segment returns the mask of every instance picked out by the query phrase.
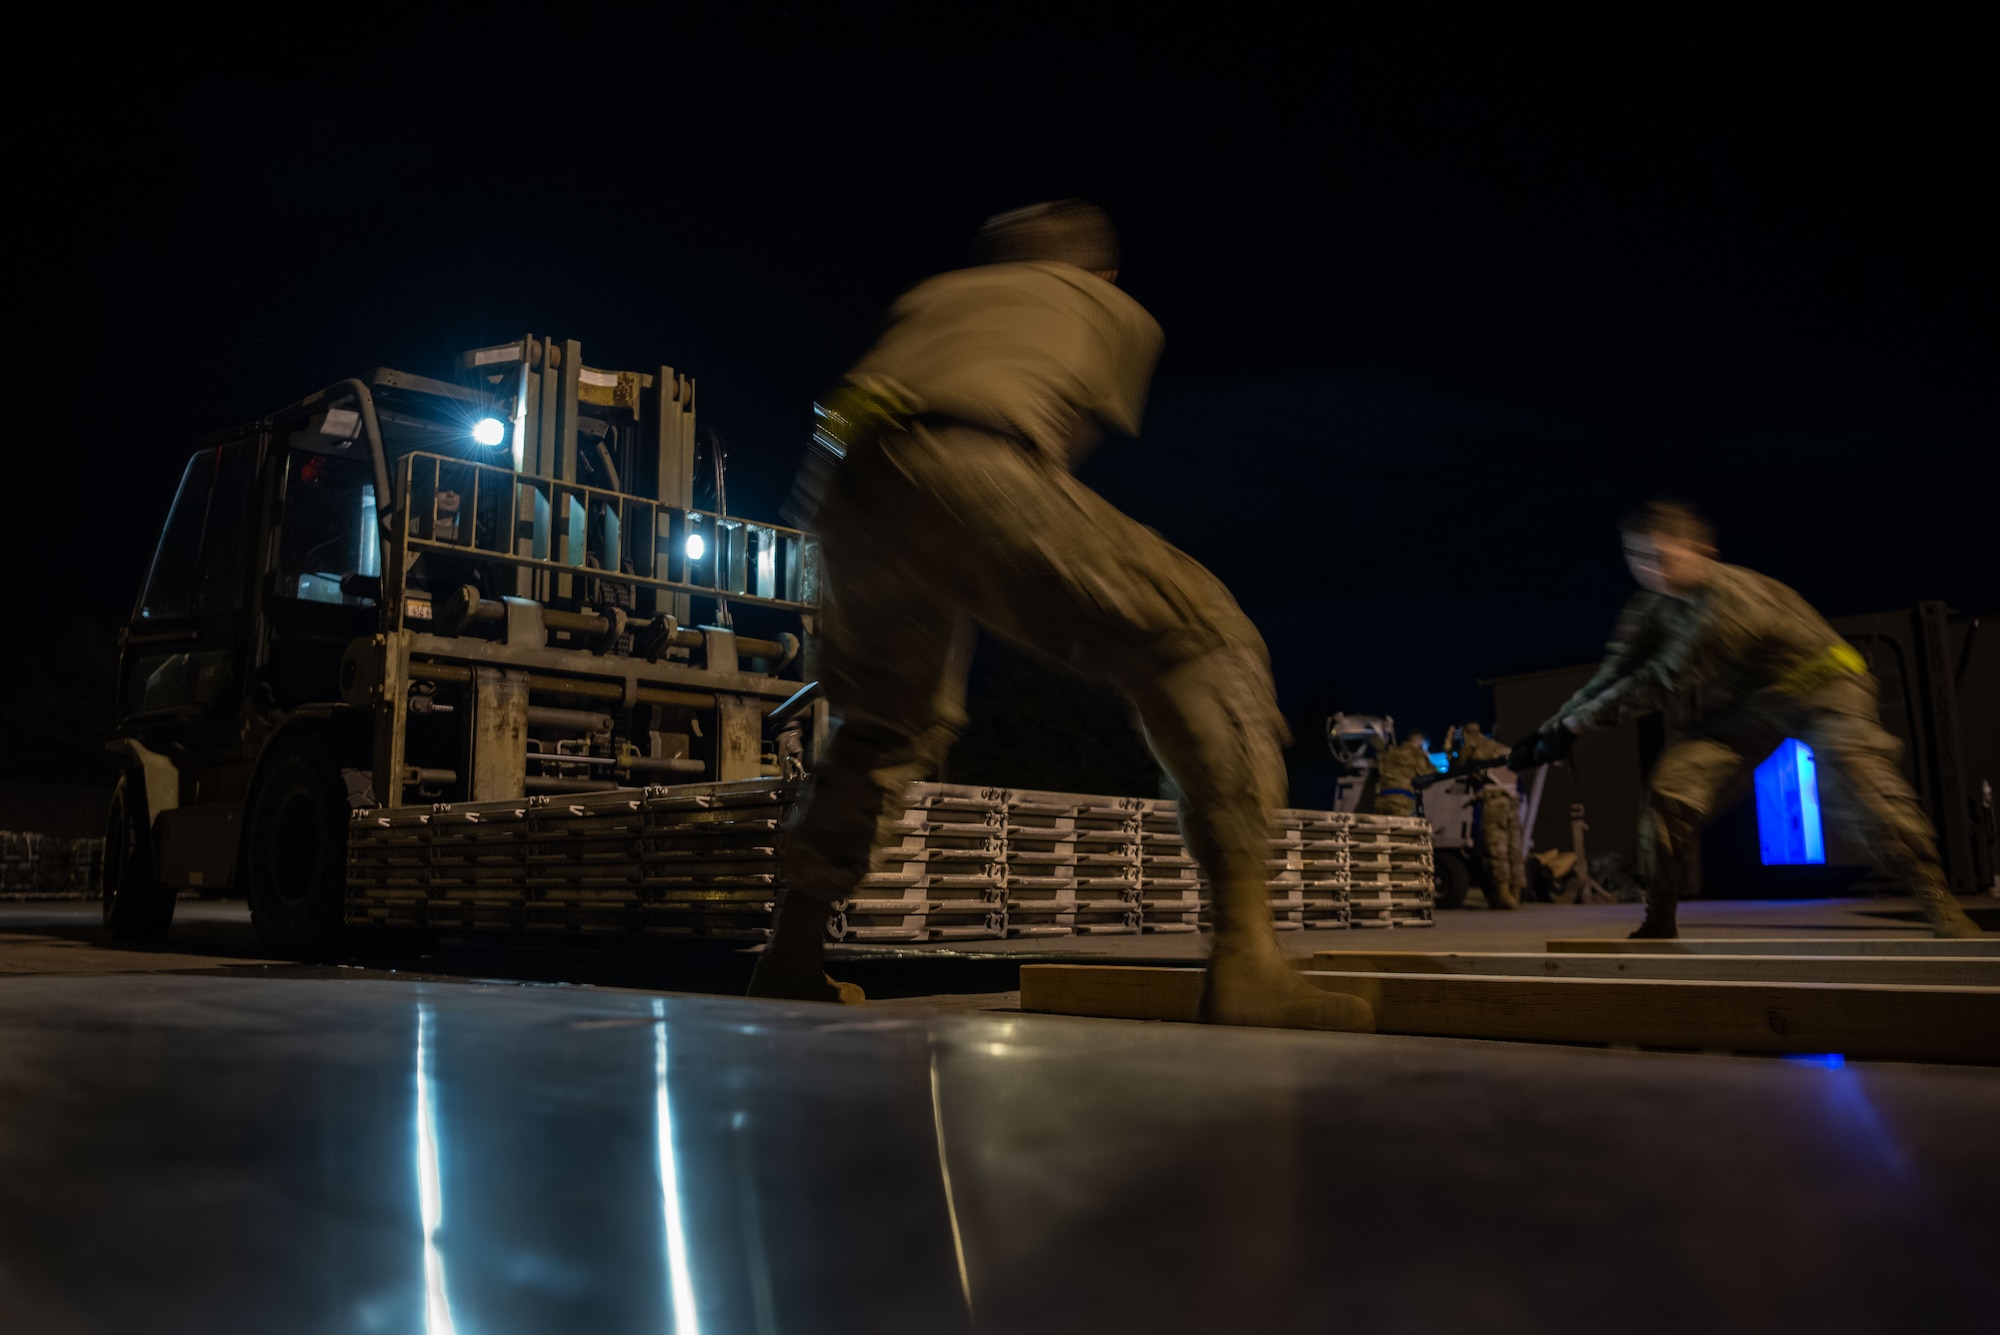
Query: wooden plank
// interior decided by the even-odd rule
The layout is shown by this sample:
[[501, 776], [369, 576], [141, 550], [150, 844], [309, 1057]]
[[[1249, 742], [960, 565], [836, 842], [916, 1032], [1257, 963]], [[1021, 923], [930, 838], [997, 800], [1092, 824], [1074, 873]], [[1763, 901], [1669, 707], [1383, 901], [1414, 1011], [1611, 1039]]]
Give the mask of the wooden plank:
[[[1317, 986], [1362, 997], [1374, 1007], [1379, 1033], [1772, 1053], [1838, 1053], [1858, 1059], [2000, 1063], [2000, 988], [1898, 987], [1862, 984], [1707, 982], [1320, 972], [1300, 975]], [[1023, 1011], [1122, 1018], [1192, 1021], [1201, 984], [1199, 969], [1076, 965], [1030, 965], [1020, 970]]]
[[1746, 955], [1570, 954], [1337, 950], [1316, 952], [1309, 967], [1328, 971], [1679, 980], [1857, 983], [1909, 986], [2000, 986], [2000, 956], [1942, 957], [1810, 955]]
[[1555, 939], [1545, 943], [1549, 952], [1605, 954], [1826, 955], [1939, 956], [2000, 956], [2000, 935], [1969, 939], [1901, 938], [1834, 939], [1830, 938], [1749, 938], [1737, 940], [1679, 939], [1665, 940], [1595, 939]]

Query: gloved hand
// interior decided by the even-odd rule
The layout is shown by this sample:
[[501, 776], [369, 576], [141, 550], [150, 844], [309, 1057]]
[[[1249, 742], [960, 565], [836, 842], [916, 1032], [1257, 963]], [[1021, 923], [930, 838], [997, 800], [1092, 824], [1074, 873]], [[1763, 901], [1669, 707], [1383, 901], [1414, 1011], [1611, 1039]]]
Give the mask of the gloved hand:
[[1540, 732], [1515, 744], [1509, 755], [1508, 767], [1518, 771], [1552, 763], [1566, 757], [1573, 747], [1576, 736], [1558, 722], [1551, 728]]
[[1538, 753], [1541, 764], [1548, 764], [1567, 758], [1573, 749], [1577, 735], [1559, 722], [1553, 729], [1540, 734]]

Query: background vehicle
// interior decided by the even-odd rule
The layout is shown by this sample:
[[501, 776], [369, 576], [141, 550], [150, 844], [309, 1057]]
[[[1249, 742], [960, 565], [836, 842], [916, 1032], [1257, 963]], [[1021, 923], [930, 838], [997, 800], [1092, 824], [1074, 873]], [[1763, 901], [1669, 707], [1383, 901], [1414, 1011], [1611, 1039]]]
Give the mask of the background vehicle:
[[105, 921], [118, 937], [158, 937], [168, 929], [180, 889], [243, 893], [265, 946], [299, 955], [316, 951], [339, 927], [350, 811], [591, 791], [635, 784], [752, 778], [801, 769], [826, 733], [825, 705], [813, 701], [815, 550], [804, 532], [694, 508], [695, 382], [665, 366], [644, 373], [588, 367], [578, 342], [532, 337], [464, 354], [455, 383], [379, 368], [201, 442], [187, 466], [121, 645], [118, 752], [126, 763], [110, 804], [105, 859]]
[[[1519, 786], [1512, 773], [1503, 769], [1486, 774], [1457, 777], [1427, 786], [1419, 796], [1419, 812], [1432, 827], [1432, 847], [1436, 862], [1435, 907], [1447, 909], [1462, 907], [1469, 890], [1480, 881], [1481, 873], [1473, 845], [1475, 793], [1490, 781]], [[1394, 718], [1384, 715], [1335, 714], [1328, 719], [1326, 733], [1330, 751], [1347, 770], [1336, 786], [1335, 808], [1344, 811], [1371, 811], [1376, 777], [1374, 756], [1397, 741]], [[1523, 809], [1524, 830], [1532, 832], [1545, 769], [1532, 785]], [[1432, 762], [1445, 769], [1446, 754], [1434, 751]], [[1525, 853], [1533, 849], [1524, 841]]]

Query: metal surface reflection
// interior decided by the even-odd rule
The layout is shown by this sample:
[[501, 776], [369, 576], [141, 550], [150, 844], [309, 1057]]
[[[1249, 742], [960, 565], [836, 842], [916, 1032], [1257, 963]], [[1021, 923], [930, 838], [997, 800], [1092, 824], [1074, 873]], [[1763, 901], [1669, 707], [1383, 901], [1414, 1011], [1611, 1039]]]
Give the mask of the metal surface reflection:
[[750, 1293], [752, 1328], [760, 1335], [777, 1335], [778, 1329], [766, 1227], [757, 1186], [754, 1143], [750, 1134], [752, 1115], [739, 1107], [730, 1118], [733, 1163], [745, 1279]]
[[415, 1054], [415, 1116], [416, 1172], [423, 1239], [423, 1269], [425, 1285], [425, 1329], [428, 1335], [454, 1335], [455, 1327], [449, 1303], [443, 1260], [436, 1241], [442, 1222], [442, 1204], [431, 1033], [435, 1014], [428, 1005], [419, 1005]]
[[1601, 1330], [1610, 1311], [1624, 1332], [1748, 1329], [1969, 1329], [1991, 1314], [1981, 1259], [2000, 1249], [2000, 1169], [1977, 1134], [2000, 1095], [2000, 1071], [1863, 1063], [1840, 1066], [1500, 1044], [811, 1006], [590, 989], [157, 976], [0, 979], [0, 1325], [10, 1331], [519, 1333], [920, 1332], [989, 1332]]
[[929, 1060], [929, 1083], [940, 1173], [960, 1285], [968, 1314], [974, 1313], [974, 1307], [963, 1238], [953, 1187], [940, 1092], [937, 1056], [934, 1049]]
[[654, 1013], [656, 1091], [655, 1104], [659, 1178], [663, 1208], [665, 1255], [675, 1335], [699, 1335], [700, 1324], [688, 1258], [669, 1088], [668, 1029], [664, 999], [655, 998], [652, 1003]]

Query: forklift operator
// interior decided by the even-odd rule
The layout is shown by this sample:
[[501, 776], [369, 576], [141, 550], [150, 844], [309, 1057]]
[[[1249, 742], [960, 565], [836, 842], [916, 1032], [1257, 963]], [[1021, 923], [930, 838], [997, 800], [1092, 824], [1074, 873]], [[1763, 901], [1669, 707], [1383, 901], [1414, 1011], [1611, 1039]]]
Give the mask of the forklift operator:
[[[432, 551], [422, 553], [414, 565], [409, 581], [412, 586], [438, 596], [467, 585], [475, 587], [483, 598], [493, 594], [487, 563], [459, 555]], [[457, 490], [442, 487], [435, 493], [430, 533], [435, 541], [472, 547], [470, 527], [478, 523], [478, 518], [465, 514], [462, 496]], [[484, 540], [488, 535], [482, 531], [479, 536]]]

